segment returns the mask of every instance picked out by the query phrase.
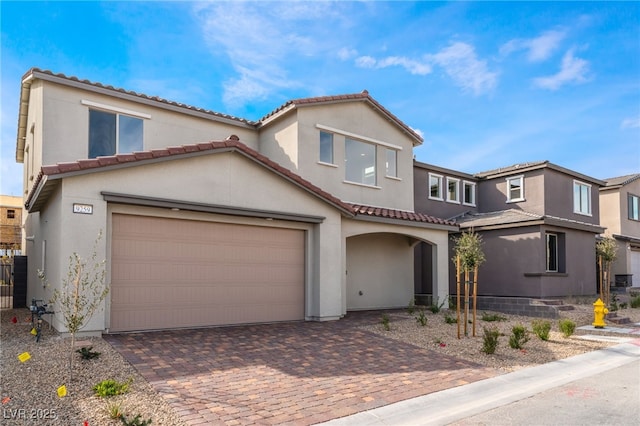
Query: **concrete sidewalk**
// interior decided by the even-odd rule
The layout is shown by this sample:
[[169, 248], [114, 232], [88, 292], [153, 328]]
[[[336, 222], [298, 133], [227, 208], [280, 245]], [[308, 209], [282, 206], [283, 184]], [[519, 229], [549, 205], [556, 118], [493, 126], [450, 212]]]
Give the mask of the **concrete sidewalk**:
[[[640, 339], [634, 338], [615, 346], [566, 359], [526, 369], [419, 397], [337, 419], [321, 424], [326, 426], [407, 425], [447, 425], [539, 394], [573, 382], [599, 375], [602, 379], [597, 381], [609, 387], [610, 391], [627, 392], [608, 379], [608, 371], [634, 363], [627, 368], [625, 378], [629, 383], [633, 395], [637, 395], [640, 384], [640, 345]], [[530, 415], [528, 424], [543, 424], [541, 418]], [[630, 415], [635, 416], [633, 406], [638, 406], [640, 401], [629, 401]], [[618, 396], [626, 400], [630, 395]], [[493, 418], [492, 424], [499, 424]], [[483, 422], [467, 424], [488, 424]], [[576, 408], [566, 407], [568, 411]]]

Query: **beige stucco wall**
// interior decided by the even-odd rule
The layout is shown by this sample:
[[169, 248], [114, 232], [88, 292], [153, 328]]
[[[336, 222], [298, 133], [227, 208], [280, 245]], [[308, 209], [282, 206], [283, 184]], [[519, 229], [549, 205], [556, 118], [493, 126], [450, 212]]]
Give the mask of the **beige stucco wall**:
[[600, 225], [606, 228], [605, 235], [610, 236], [614, 234], [621, 235], [621, 230], [622, 210], [621, 199], [619, 190], [608, 190], [600, 191], [599, 196], [601, 209], [600, 216]]
[[[406, 210], [413, 210], [413, 140], [399, 130], [401, 129], [384, 118], [364, 102], [346, 102], [326, 105], [305, 106], [294, 110], [263, 127], [260, 138], [261, 152], [284, 166], [293, 170], [311, 182], [343, 200], [348, 202]], [[324, 126], [400, 147], [397, 153], [397, 179], [385, 176], [386, 146], [377, 144], [376, 157], [377, 182], [375, 186], [360, 185], [345, 182], [345, 134], [334, 133], [334, 166], [319, 163], [319, 135], [321, 130], [318, 125]], [[357, 137], [349, 136], [357, 141]], [[365, 139], [364, 142], [373, 143]]]
[[[40, 229], [38, 238], [48, 238], [47, 273], [51, 284], [59, 283], [66, 273], [68, 258], [73, 250], [88, 255], [100, 230], [104, 230], [105, 236], [98, 245], [97, 259], [107, 259], [107, 284], [110, 278], [109, 267], [110, 216], [114, 211], [193, 219], [290, 227], [307, 230], [308, 266], [306, 289], [307, 297], [306, 316], [310, 319], [336, 319], [342, 316], [342, 267], [341, 240], [340, 226], [341, 218], [339, 211], [237, 153], [222, 153], [80, 176], [65, 179], [55, 197], [56, 201], [43, 211], [38, 222], [32, 224], [32, 229]], [[181, 211], [176, 212], [168, 209], [110, 205], [104, 200], [101, 191], [198, 203], [203, 203], [326, 217], [321, 225], [290, 222]], [[85, 331], [102, 330], [108, 326], [108, 305], [91, 322]], [[72, 203], [93, 204], [93, 215], [72, 214]], [[30, 279], [35, 276], [35, 265], [30, 257]], [[62, 326], [57, 322], [56, 329]]]
[[[150, 119], [143, 119], [143, 151], [214, 140], [223, 140], [232, 134], [237, 135], [242, 142], [257, 150], [257, 132], [240, 124], [236, 126], [209, 119], [188, 115], [184, 109], [182, 113], [142, 103], [82, 90], [49, 82], [45, 82], [43, 104], [46, 112], [43, 117], [45, 143], [43, 155], [44, 164], [54, 164], [60, 162], [74, 161], [88, 157], [89, 111], [91, 107], [81, 104], [82, 99], [111, 107], [124, 109], [150, 115]], [[31, 104], [37, 104], [36, 100], [32, 99]]]

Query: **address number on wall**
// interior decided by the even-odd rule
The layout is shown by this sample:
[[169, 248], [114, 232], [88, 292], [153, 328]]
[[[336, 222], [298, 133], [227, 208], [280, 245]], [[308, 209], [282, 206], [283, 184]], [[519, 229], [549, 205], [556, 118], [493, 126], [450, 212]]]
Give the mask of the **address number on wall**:
[[93, 205], [85, 204], [75, 204], [74, 202], [73, 207], [73, 213], [82, 214], [92, 214], [93, 212]]

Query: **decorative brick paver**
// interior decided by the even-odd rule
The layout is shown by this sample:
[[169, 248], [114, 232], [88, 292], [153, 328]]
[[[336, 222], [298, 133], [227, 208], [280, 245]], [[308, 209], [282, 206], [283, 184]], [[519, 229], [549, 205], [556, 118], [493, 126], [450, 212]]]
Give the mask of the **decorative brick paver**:
[[278, 424], [297, 425], [310, 425], [498, 375], [497, 371], [434, 351], [404, 343], [358, 328], [359, 324], [376, 322], [380, 315], [375, 313], [359, 312], [334, 322], [305, 322], [109, 335], [104, 338], [124, 356], [189, 425], [207, 424], [252, 425]]

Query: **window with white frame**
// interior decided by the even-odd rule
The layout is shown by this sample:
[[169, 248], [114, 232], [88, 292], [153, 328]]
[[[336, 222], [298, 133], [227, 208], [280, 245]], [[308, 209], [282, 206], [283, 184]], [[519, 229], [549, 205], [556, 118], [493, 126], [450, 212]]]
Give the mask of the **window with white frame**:
[[574, 212], [579, 214], [586, 215], [591, 215], [591, 185], [578, 181], [574, 181], [573, 187], [574, 197]]
[[333, 134], [328, 132], [320, 131], [320, 144], [319, 161], [325, 163], [330, 164], [334, 164]]
[[397, 177], [397, 151], [393, 149], [386, 149], [386, 176], [391, 177]]
[[475, 206], [476, 204], [475, 199], [476, 201], [476, 184], [472, 182], [463, 181], [463, 205]]
[[347, 138], [345, 140], [345, 179], [350, 182], [358, 183], [372, 186], [376, 185], [376, 145]]
[[632, 194], [628, 194], [628, 219], [638, 221], [640, 220], [640, 197]]
[[459, 184], [460, 180], [455, 178], [448, 177], [446, 178], [447, 186], [447, 202], [458, 203], [460, 202]]
[[89, 109], [89, 158], [95, 158], [101, 156], [108, 156], [123, 153], [129, 153], [143, 150], [143, 120], [136, 117], [94, 109]]
[[558, 235], [553, 233], [546, 233], [546, 272], [558, 272]]
[[524, 201], [524, 176], [519, 176], [506, 178], [507, 186], [507, 202], [511, 202]]
[[436, 200], [443, 200], [443, 190], [442, 185], [443, 181], [443, 177], [440, 175], [429, 173], [429, 198]]

